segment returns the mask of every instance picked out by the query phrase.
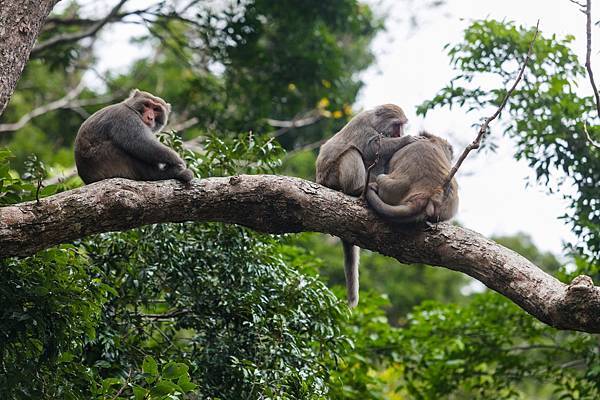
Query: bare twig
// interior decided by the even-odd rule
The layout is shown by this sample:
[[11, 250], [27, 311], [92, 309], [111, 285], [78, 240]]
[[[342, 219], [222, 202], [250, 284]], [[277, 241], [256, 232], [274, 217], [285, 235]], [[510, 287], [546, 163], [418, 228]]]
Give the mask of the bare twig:
[[60, 109], [72, 109], [80, 114], [81, 107], [108, 103], [122, 97], [122, 93], [118, 92], [88, 99], [74, 99], [73, 97], [78, 95], [81, 91], [75, 94], [77, 87], [62, 98], [39, 107], [24, 115], [16, 123], [0, 124], [0, 133], [5, 132], [13, 132], [22, 128], [33, 119], [46, 113]]
[[[587, 4], [584, 4], [571, 0], [570, 1], [582, 7], [581, 11], [586, 15], [586, 60], [585, 65], [591, 86], [594, 94], [596, 110], [599, 117], [600, 117], [600, 98], [595, 81], [591, 64], [592, 38], [591, 25], [592, 27], [591, 14], [591, 0], [587, 0]], [[592, 139], [587, 129], [586, 123], [584, 121], [583, 125], [585, 136], [590, 144], [595, 147], [600, 148], [600, 144]]]
[[64, 97], [39, 107], [23, 115], [18, 121], [14, 123], [0, 124], [0, 132], [12, 132], [20, 129], [33, 119], [48, 112], [63, 108], [83, 91], [84, 87], [85, 87], [82, 80], [76, 87], [68, 92]]
[[176, 317], [190, 313], [192, 311], [189, 309], [183, 309], [181, 310], [175, 310], [170, 312], [159, 314], [136, 314], [139, 316], [144, 319], [157, 320], [171, 319]]
[[486, 119], [480, 127], [478, 134], [473, 142], [467, 146], [455, 164], [450, 171], [444, 182], [443, 187], [447, 188], [450, 184], [454, 176], [468, 155], [471, 151], [480, 147], [481, 141], [488, 129], [489, 123], [498, 117], [505, 106], [510, 96], [523, 76], [526, 67], [530, 59], [534, 43], [537, 38], [539, 31], [539, 19], [536, 25], [534, 36], [530, 43], [527, 55], [522, 65], [515, 81], [504, 97], [500, 105], [494, 114]]
[[304, 145], [300, 147], [294, 149], [286, 153], [285, 158], [287, 159], [301, 152], [312, 150], [313, 150], [319, 147], [329, 139], [325, 138], [315, 142]]
[[586, 19], [587, 19], [586, 24], [586, 61], [585, 65], [588, 73], [589, 78], [594, 94], [595, 99], [596, 109], [600, 117], [600, 96], [597, 88], [595, 82], [591, 65], [592, 36], [591, 31], [591, 0], [587, 0], [587, 5], [585, 9]]
[[299, 117], [296, 117], [288, 121], [284, 120], [266, 119], [266, 122], [270, 125], [274, 127], [281, 128], [274, 132], [273, 137], [278, 137], [292, 129], [297, 128], [303, 127], [314, 124], [324, 118], [326, 116], [320, 110], [316, 109], [310, 111]]
[[200, 121], [197, 117], [192, 117], [192, 118], [179, 122], [177, 122], [173, 124], [169, 124], [166, 129], [168, 131], [173, 130], [177, 131], [181, 131], [189, 128], [195, 125]]
[[132, 369], [129, 369], [128, 375], [125, 381], [118, 391], [117, 392], [112, 399], [112, 400], [116, 400], [129, 385], [131, 379], [132, 373]]
[[585, 13], [586, 4], [580, 2], [575, 0], [568, 0], [572, 3], [582, 8], [579, 10], [584, 13]]
[[584, 132], [589, 143], [593, 146], [600, 149], [600, 142], [597, 142], [592, 139], [587, 129], [587, 126], [585, 122], [583, 124]]
[[121, 8], [128, 0], [121, 0], [106, 16], [88, 29], [84, 31], [72, 33], [68, 33], [55, 36], [45, 42], [39, 43], [31, 50], [31, 57], [53, 46], [64, 43], [76, 41], [88, 37], [93, 36], [116, 16]]

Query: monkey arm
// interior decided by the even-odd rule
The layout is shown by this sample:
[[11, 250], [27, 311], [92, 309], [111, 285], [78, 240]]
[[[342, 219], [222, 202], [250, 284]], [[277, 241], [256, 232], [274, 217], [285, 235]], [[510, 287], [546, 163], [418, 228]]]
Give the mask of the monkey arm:
[[376, 159], [377, 155], [385, 160], [389, 159], [396, 151], [416, 141], [421, 140], [417, 137], [412, 136], [390, 137], [386, 137], [378, 134], [369, 139], [362, 153], [365, 160], [368, 161], [372, 161]]
[[151, 165], [164, 164], [168, 167], [177, 166], [184, 166], [185, 162], [181, 158], [175, 151], [159, 142], [153, 134], [144, 126], [140, 123], [133, 126], [125, 124], [113, 126], [110, 137], [114, 144], [131, 156]]

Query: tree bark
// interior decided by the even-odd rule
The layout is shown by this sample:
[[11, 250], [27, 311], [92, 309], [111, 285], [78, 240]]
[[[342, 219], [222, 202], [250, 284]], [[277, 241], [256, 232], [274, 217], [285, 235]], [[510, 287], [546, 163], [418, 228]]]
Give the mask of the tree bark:
[[229, 177], [194, 180], [187, 187], [175, 181], [139, 182], [122, 179], [107, 180], [42, 199], [39, 203], [29, 202], [0, 208], [0, 258], [12, 256], [26, 256], [48, 247], [100, 232], [118, 231], [153, 223], [195, 221], [214, 221], [238, 224], [266, 233], [282, 233], [314, 231], [332, 234], [357, 245], [395, 258], [402, 263], [420, 263], [444, 267], [465, 273], [512, 300], [530, 314], [555, 328], [600, 333], [600, 290], [588, 276], [578, 276], [567, 286], [516, 253], [472, 231], [443, 223], [429, 229], [402, 226], [385, 222], [366, 207], [363, 201], [298, 178], [265, 175]]
[[54, 6], [59, 0], [0, 0], [0, 115], [3, 113], [22, 73], [36, 39], [39, 34], [45, 20]]

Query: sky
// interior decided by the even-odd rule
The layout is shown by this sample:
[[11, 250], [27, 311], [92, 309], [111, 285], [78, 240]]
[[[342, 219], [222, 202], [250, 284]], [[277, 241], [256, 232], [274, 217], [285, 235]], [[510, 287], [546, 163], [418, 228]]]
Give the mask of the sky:
[[[376, 55], [376, 64], [362, 75], [365, 85], [355, 106], [356, 110], [373, 107], [384, 103], [396, 103], [404, 109], [409, 119], [409, 134], [417, 134], [421, 128], [448, 138], [454, 145], [456, 155], [475, 138], [477, 131], [471, 126], [483, 117], [490, 116], [481, 112], [467, 113], [458, 109], [432, 111], [423, 119], [415, 115], [416, 106], [433, 97], [454, 75], [443, 46], [448, 43], [459, 43], [464, 30], [473, 20], [491, 18], [515, 22], [523, 25], [534, 26], [539, 18], [541, 34], [548, 35], [554, 33], [560, 37], [569, 34], [577, 36], [573, 49], [583, 59], [585, 55], [585, 18], [569, 0], [447, 0], [447, 4], [434, 10], [422, 8], [423, 0], [414, 0], [407, 8], [407, 3], [390, 0], [366, 0], [378, 14], [386, 16], [386, 31], [374, 39], [373, 48]], [[532, 172], [525, 163], [514, 161], [515, 147], [510, 139], [501, 136], [497, 128], [494, 141], [498, 146], [497, 152], [471, 153], [459, 171], [457, 177], [461, 202], [457, 219], [462, 225], [489, 237], [495, 235], [509, 235], [521, 232], [529, 234], [540, 249], [560, 255], [564, 243], [574, 242], [575, 238], [567, 225], [558, 217], [565, 213], [567, 204], [559, 193], [549, 194], [534, 182]], [[132, 25], [114, 25], [103, 33], [98, 44], [99, 71], [125, 69], [135, 58], [147, 55], [147, 50], [141, 50], [129, 44], [130, 37], [146, 33], [143, 27]], [[104, 14], [108, 4], [103, 2], [90, 2], [91, 13]], [[408, 20], [413, 11], [417, 12], [418, 26], [411, 30]], [[592, 93], [587, 81], [581, 81], [580, 88], [582, 94], [588, 95]], [[600, 61], [594, 51], [593, 64], [600, 67]], [[500, 127], [501, 121], [495, 120], [491, 129]], [[600, 36], [595, 28], [596, 42], [600, 44]], [[146, 2], [136, 0], [133, 5], [142, 5]], [[562, 187], [566, 192], [573, 188]]]

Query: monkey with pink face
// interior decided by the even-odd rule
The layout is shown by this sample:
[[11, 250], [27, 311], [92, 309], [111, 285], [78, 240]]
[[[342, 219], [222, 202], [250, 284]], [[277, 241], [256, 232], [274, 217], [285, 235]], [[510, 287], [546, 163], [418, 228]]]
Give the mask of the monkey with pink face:
[[154, 180], [177, 179], [186, 183], [193, 179], [193, 173], [187, 167], [183, 159], [172, 149], [159, 142], [155, 135], [166, 125], [171, 106], [162, 99], [149, 93], [135, 89], [131, 93], [129, 97], [120, 103], [108, 106], [96, 112], [81, 125], [75, 141], [75, 159], [78, 172], [83, 181], [87, 184], [105, 179], [117, 177], [139, 180]]

